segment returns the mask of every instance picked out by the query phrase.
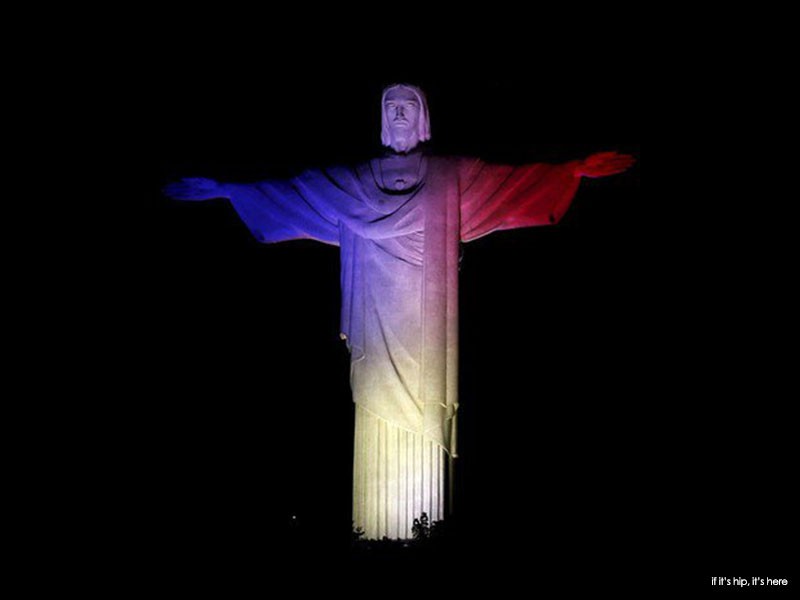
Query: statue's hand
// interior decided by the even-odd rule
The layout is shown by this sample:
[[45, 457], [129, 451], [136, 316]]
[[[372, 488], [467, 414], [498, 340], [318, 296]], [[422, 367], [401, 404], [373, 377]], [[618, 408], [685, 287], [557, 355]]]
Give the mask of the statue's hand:
[[165, 186], [162, 191], [167, 196], [177, 200], [192, 201], [198, 201], [216, 198], [225, 197], [223, 186], [214, 180], [205, 178], [184, 178], [177, 182], [171, 183]]
[[583, 160], [578, 162], [575, 168], [575, 175], [580, 176], [594, 178], [607, 176], [617, 174], [623, 172], [636, 162], [633, 156], [610, 151], [611, 152], [602, 152], [593, 154]]

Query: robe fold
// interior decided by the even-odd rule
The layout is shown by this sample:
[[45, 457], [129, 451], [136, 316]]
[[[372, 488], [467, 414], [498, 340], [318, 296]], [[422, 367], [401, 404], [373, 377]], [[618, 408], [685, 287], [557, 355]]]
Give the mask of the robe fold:
[[445, 453], [456, 456], [455, 418], [458, 406], [458, 275], [459, 245], [498, 230], [558, 223], [570, 204], [579, 184], [572, 164], [492, 165], [476, 159], [424, 156], [420, 162], [419, 184], [401, 193], [382, 189], [380, 158], [354, 167], [309, 170], [289, 180], [229, 185], [229, 200], [257, 240], [267, 243], [296, 239], [311, 239], [340, 246], [342, 307], [341, 332], [351, 353], [351, 386], [356, 407], [356, 456], [354, 468], [354, 520], [370, 538], [411, 536], [412, 521], [426, 511], [432, 521], [444, 517]]

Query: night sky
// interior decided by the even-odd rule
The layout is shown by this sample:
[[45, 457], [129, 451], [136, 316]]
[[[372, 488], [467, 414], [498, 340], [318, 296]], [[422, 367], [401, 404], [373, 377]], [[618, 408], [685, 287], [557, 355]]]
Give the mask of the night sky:
[[[754, 552], [777, 539], [760, 525], [780, 526], [783, 507], [762, 520], [769, 502], [760, 498], [751, 513], [728, 478], [782, 452], [739, 446], [718, 430], [707, 436], [715, 408], [698, 408], [698, 402], [720, 402], [712, 386], [689, 387], [711, 325], [694, 342], [683, 335], [686, 318], [700, 316], [701, 309], [686, 309], [687, 288], [675, 288], [676, 254], [665, 248], [666, 222], [675, 219], [668, 201], [642, 186], [642, 171], [651, 167], [644, 147], [648, 74], [629, 60], [641, 46], [641, 34], [623, 25], [570, 45], [562, 40], [584, 30], [559, 28], [506, 50], [494, 43], [502, 33], [463, 48], [459, 36], [420, 36], [413, 54], [404, 46], [353, 36], [352, 29], [314, 40], [307, 30], [288, 40], [305, 39], [309, 58], [294, 57], [290, 42], [261, 44], [257, 25], [192, 42], [199, 31], [170, 24], [156, 34], [149, 57], [127, 56], [125, 144], [123, 170], [134, 196], [132, 220], [143, 225], [137, 236], [113, 239], [108, 250], [120, 256], [114, 278], [125, 301], [114, 317], [124, 346], [144, 347], [127, 362], [119, 379], [126, 392], [117, 413], [119, 437], [129, 441], [120, 462], [134, 477], [134, 521], [150, 532], [164, 555], [236, 546], [238, 555], [257, 556], [263, 539], [280, 539], [297, 531], [319, 531], [319, 540], [346, 537], [350, 524], [353, 410], [348, 383], [349, 357], [339, 337], [338, 248], [305, 241], [258, 245], [225, 200], [183, 204], [161, 196], [160, 186], [186, 175], [241, 182], [286, 177], [308, 167], [355, 163], [379, 152], [380, 92], [385, 83], [414, 82], [427, 91], [432, 125], [431, 151], [510, 163], [570, 160], [608, 149], [633, 154], [639, 162], [626, 174], [583, 182], [572, 207], [558, 226], [500, 232], [465, 245], [461, 273], [461, 385], [457, 511], [474, 540], [525, 540], [530, 553], [546, 552], [553, 564], [643, 564], [642, 555], [654, 556], [651, 573], [664, 564], [694, 574], [780, 554]], [[337, 544], [320, 541], [311, 553], [337, 552]], [[745, 538], [725, 526], [732, 521], [745, 524]], [[688, 350], [675, 352], [672, 337], [678, 336]], [[712, 485], [710, 471], [719, 473], [721, 485]], [[682, 547], [679, 557], [665, 548]]]

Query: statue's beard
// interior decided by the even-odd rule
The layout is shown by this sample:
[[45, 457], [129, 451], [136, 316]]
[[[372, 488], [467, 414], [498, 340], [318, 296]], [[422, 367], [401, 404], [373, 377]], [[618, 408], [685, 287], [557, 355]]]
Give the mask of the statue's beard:
[[408, 129], [392, 129], [390, 136], [390, 142], [389, 146], [397, 153], [407, 153], [418, 145], [419, 141], [418, 133], [414, 130]]

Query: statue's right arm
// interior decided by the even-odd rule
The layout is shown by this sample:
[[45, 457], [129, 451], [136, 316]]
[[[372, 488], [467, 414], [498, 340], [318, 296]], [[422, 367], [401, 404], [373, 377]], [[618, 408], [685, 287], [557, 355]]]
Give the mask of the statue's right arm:
[[179, 181], [167, 184], [162, 190], [165, 195], [176, 200], [189, 201], [199, 201], [220, 198], [230, 198], [230, 191], [228, 185], [211, 179], [203, 178], [184, 178]]
[[324, 171], [315, 172], [310, 171], [294, 179], [282, 181], [276, 180], [253, 183], [221, 183], [207, 178], [186, 178], [169, 184], [161, 188], [165, 196], [182, 201], [200, 201], [220, 198], [229, 200], [233, 208], [257, 240], [264, 243], [271, 243], [299, 239], [311, 239], [337, 246], [340, 237], [339, 216], [336, 203], [329, 200], [329, 195], [339, 200], [341, 193], [328, 179]]

